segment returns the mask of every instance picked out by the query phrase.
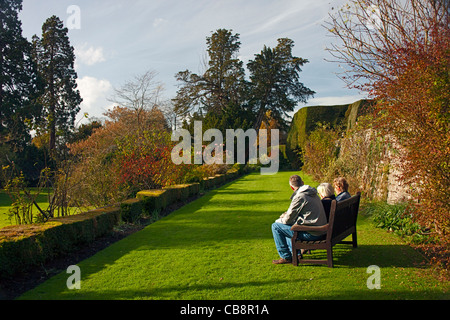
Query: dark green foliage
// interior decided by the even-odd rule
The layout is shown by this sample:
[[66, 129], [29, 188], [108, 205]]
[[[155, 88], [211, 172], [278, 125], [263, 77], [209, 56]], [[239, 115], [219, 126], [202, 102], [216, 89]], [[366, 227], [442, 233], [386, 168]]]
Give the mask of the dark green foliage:
[[181, 201], [185, 201], [189, 198], [190, 194], [190, 192], [189, 185], [176, 185], [172, 186], [168, 186], [163, 188], [168, 191], [171, 196], [172, 199], [171, 204], [172, 202]]
[[141, 200], [137, 199], [130, 199], [121, 203], [121, 216], [123, 221], [127, 223], [134, 223], [141, 217], [143, 212], [144, 206]]
[[[45, 168], [45, 151], [42, 149], [40, 149], [33, 145], [26, 145], [22, 149], [15, 152], [6, 144], [0, 145], [0, 168], [10, 165], [12, 161], [18, 173], [22, 172], [24, 175], [28, 186], [36, 186], [38, 182], [40, 175], [41, 171]], [[0, 175], [0, 188], [5, 185], [6, 181], [1, 181], [4, 176]]]
[[373, 108], [375, 104], [373, 100], [360, 100], [350, 105], [345, 115], [345, 117], [347, 120], [347, 130], [354, 129], [358, 120], [359, 117], [362, 116], [366, 115], [373, 111]]
[[286, 121], [287, 113], [293, 111], [299, 102], [306, 102], [309, 97], [313, 96], [315, 92], [306, 87], [299, 81], [301, 69], [301, 67], [310, 61], [299, 57], [292, 56], [292, 50], [294, 46], [294, 41], [287, 38], [278, 39], [278, 45], [273, 49], [265, 46], [260, 54], [256, 54], [254, 60], [249, 62], [247, 66], [250, 72], [250, 81], [251, 103], [255, 105], [257, 117], [254, 123], [254, 128], [259, 129], [266, 116], [266, 112], [270, 110], [273, 118], [280, 124], [283, 130], [287, 126]]
[[175, 111], [180, 115], [187, 115], [196, 108], [208, 112], [222, 113], [223, 109], [230, 105], [242, 105], [245, 88], [245, 74], [242, 62], [237, 57], [240, 47], [239, 34], [232, 34], [232, 30], [219, 29], [207, 38], [208, 61], [207, 68], [203, 74], [197, 75], [188, 70], [180, 72], [175, 76], [182, 84], [174, 100], [175, 106]]
[[189, 118], [189, 122], [187, 122], [182, 126], [190, 132], [193, 137], [194, 133], [194, 121], [202, 121], [202, 129], [203, 133], [210, 129], [217, 129], [221, 131], [225, 137], [226, 129], [232, 129], [239, 128], [245, 131], [253, 127], [255, 117], [253, 112], [249, 106], [239, 106], [230, 104], [223, 109], [221, 114], [213, 112], [209, 112], [205, 114], [201, 112], [194, 112]]
[[0, 143], [6, 143], [14, 152], [23, 148], [26, 143], [30, 141], [30, 128], [40, 116], [40, 107], [36, 100], [39, 93], [40, 84], [35, 65], [31, 57], [31, 45], [22, 35], [22, 28], [18, 16], [22, 6], [22, 0], [6, 0], [0, 2], [0, 113]]
[[101, 122], [94, 120], [87, 124], [83, 124], [78, 127], [76, 131], [72, 134], [70, 138], [69, 143], [74, 143], [85, 140], [89, 137], [94, 133], [95, 129], [101, 128], [102, 126]]
[[423, 243], [430, 240], [425, 229], [414, 221], [412, 214], [408, 212], [408, 204], [403, 203], [392, 205], [388, 204], [385, 202], [373, 202], [364, 204], [364, 214], [369, 215], [373, 220], [376, 226], [376, 227], [388, 230], [402, 237], [407, 237], [410, 242], [417, 243]]

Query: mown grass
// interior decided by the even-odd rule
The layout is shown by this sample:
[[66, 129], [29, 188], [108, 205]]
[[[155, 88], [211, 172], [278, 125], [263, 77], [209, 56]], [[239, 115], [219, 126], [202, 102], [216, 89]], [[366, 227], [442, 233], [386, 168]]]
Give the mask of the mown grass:
[[[9, 196], [5, 192], [0, 189], [0, 229], [7, 226], [15, 225], [17, 224], [15, 218], [10, 216], [8, 212], [10, 208], [11, 204], [11, 200]], [[50, 190], [41, 190], [36, 198], [36, 202], [42, 210], [47, 210], [49, 206], [49, 192], [53, 192]], [[70, 215], [78, 214], [86, 211], [90, 209], [88, 207], [84, 208], [83, 207], [83, 211], [76, 207], [70, 207], [68, 211]], [[33, 214], [34, 222], [40, 215], [39, 210], [33, 205]], [[31, 188], [30, 191], [32, 195], [36, 195], [38, 191], [36, 188]], [[57, 215], [57, 213], [54, 214]]]
[[[394, 235], [374, 227], [369, 218], [361, 216], [358, 223], [359, 231], [359, 248], [353, 249], [347, 245], [339, 245], [334, 249], [335, 269], [317, 265], [303, 265], [297, 268], [290, 265], [272, 265], [271, 260], [278, 258], [271, 232], [271, 225], [289, 205], [291, 192], [288, 183], [290, 172], [283, 172], [273, 176], [249, 175], [214, 191], [178, 210], [169, 216], [117, 243], [78, 264], [81, 270], [81, 290], [68, 290], [66, 284], [69, 274], [63, 272], [23, 295], [20, 299], [35, 299], [166, 300], [285, 300], [308, 299], [449, 299], [448, 284], [440, 282], [433, 277], [432, 270], [427, 268], [423, 257]], [[367, 268], [372, 265], [381, 267], [381, 290], [371, 290], [367, 289]], [[325, 251], [315, 251], [312, 255], [325, 258]], [[307, 184], [318, 185], [305, 177]]]

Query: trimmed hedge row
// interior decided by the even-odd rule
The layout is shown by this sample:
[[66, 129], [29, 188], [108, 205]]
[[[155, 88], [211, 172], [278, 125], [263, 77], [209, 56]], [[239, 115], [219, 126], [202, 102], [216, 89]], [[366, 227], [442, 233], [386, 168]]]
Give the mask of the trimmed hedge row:
[[161, 211], [170, 205], [179, 201], [183, 202], [192, 197], [199, 195], [202, 190], [212, 189], [233, 180], [250, 171], [251, 167], [237, 166], [225, 174], [205, 179], [199, 183], [172, 186], [166, 187], [162, 190], [149, 190], [138, 192], [136, 199], [128, 199], [118, 205], [94, 210], [89, 212], [73, 216], [53, 219], [44, 224], [13, 226], [0, 229], [0, 279], [10, 277], [19, 272], [25, 272], [34, 266], [38, 266], [58, 256], [64, 255], [79, 246], [92, 242], [96, 239], [109, 233], [121, 222], [134, 223], [143, 215], [150, 215], [155, 211]]
[[[169, 205], [178, 201], [185, 201], [191, 197], [194, 197], [200, 194], [201, 190], [206, 190], [218, 187], [228, 182], [236, 179], [245, 173], [247, 173], [252, 170], [248, 167], [241, 167], [230, 169], [226, 174], [220, 174], [204, 179], [199, 183], [187, 184], [170, 186], [166, 187], [161, 190], [145, 190], [138, 193], [137, 198], [142, 204], [142, 214], [151, 215], [155, 210], [160, 211], [169, 206]], [[134, 198], [134, 200], [129, 202], [137, 203]]]

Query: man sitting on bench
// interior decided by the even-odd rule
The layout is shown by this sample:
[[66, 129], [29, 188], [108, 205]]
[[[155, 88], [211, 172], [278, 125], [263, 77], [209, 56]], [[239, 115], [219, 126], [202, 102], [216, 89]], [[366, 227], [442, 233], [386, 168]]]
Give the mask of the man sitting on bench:
[[[292, 263], [292, 245], [291, 240], [294, 234], [291, 228], [295, 223], [302, 225], [315, 226], [323, 226], [327, 224], [327, 218], [323, 206], [316, 189], [304, 184], [302, 180], [297, 174], [290, 178], [290, 185], [294, 193], [291, 198], [292, 202], [289, 208], [272, 226], [272, 231], [277, 250], [280, 256], [280, 260], [273, 260], [273, 264], [285, 264]], [[314, 241], [323, 240], [326, 235], [322, 233], [314, 234], [300, 231], [298, 239], [305, 241]]]

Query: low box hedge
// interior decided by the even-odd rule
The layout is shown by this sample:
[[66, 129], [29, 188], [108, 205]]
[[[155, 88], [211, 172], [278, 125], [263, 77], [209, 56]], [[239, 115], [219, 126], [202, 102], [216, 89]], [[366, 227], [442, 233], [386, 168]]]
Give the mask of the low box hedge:
[[144, 213], [148, 214], [152, 214], [154, 210], [159, 211], [165, 209], [169, 205], [176, 202], [181, 201], [185, 201], [189, 198], [199, 194], [200, 192], [200, 183], [194, 183], [192, 184], [174, 185], [165, 187], [161, 190], [144, 190], [137, 193], [137, 199], [142, 200], [143, 209]]
[[146, 214], [152, 214], [154, 210], [160, 211], [166, 208], [169, 203], [170, 191], [166, 190], [145, 190], [137, 193], [137, 199], [142, 200], [143, 210]]
[[168, 190], [171, 194], [170, 204], [171, 203], [179, 201], [183, 201], [187, 200], [190, 196], [191, 194], [190, 189], [190, 185], [186, 184], [182, 184], [184, 185], [178, 185], [168, 186], [163, 188], [164, 190]]
[[71, 251], [76, 247], [83, 244], [88, 243], [112, 231], [114, 226], [120, 221], [120, 208], [116, 207], [95, 210], [74, 216], [52, 219], [48, 222], [43, 224], [24, 225], [7, 227], [0, 229], [0, 279], [11, 276], [19, 272], [25, 272], [34, 266], [37, 266], [51, 259]]
[[201, 183], [203, 188], [204, 189], [206, 190], [215, 188], [216, 186], [216, 181], [215, 177], [207, 177], [209, 178], [204, 178]]
[[125, 201], [121, 203], [121, 215], [122, 221], [126, 222], [127, 223], [135, 223], [142, 215], [144, 209], [144, 205], [141, 200], [136, 198], [137, 199], [130, 199]]
[[191, 183], [193, 184], [189, 184], [189, 193], [190, 197], [196, 196], [199, 195], [200, 191], [200, 184], [198, 183]]
[[226, 175], [224, 174], [218, 174], [213, 178], [215, 178], [215, 182], [216, 186], [219, 186], [226, 183], [227, 182]]

